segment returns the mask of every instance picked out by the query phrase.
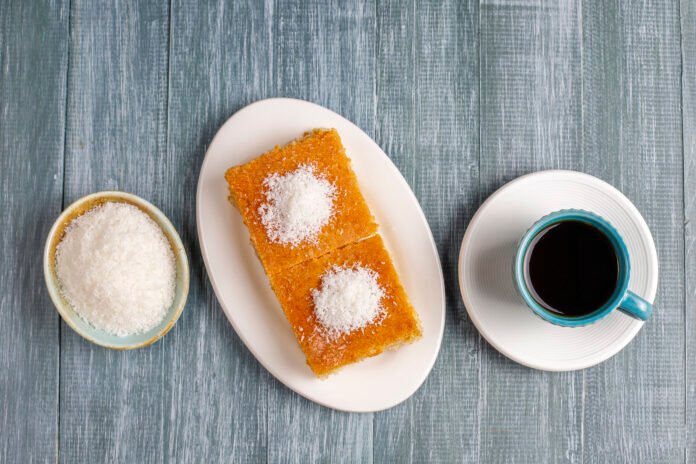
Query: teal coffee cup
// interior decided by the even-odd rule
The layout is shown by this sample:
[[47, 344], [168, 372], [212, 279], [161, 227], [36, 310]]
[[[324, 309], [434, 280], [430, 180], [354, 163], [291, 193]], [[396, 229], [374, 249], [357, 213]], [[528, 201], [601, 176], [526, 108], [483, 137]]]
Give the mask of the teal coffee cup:
[[631, 270], [629, 253], [624, 241], [619, 233], [608, 221], [593, 213], [581, 210], [568, 209], [555, 212], [541, 218], [525, 233], [518, 246], [514, 260], [514, 278], [517, 290], [525, 303], [536, 315], [549, 322], [563, 327], [578, 327], [596, 322], [616, 310], [643, 321], [647, 320], [652, 312], [652, 304], [628, 290]]

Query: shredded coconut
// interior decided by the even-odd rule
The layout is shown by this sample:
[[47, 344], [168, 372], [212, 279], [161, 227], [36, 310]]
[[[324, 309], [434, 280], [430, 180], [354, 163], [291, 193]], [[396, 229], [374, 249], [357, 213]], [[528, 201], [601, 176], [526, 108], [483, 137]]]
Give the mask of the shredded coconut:
[[378, 282], [378, 276], [376, 272], [368, 268], [358, 265], [349, 267], [343, 266], [335, 266], [330, 269], [322, 276], [320, 289], [313, 289], [311, 293], [317, 318], [326, 329], [330, 339], [334, 339], [342, 335], [364, 327], [373, 322], [380, 322], [383, 317], [384, 311], [381, 303], [384, 293]]
[[334, 212], [333, 205], [336, 194], [335, 186], [322, 176], [316, 173], [316, 167], [310, 164], [302, 164], [294, 171], [284, 175], [272, 174], [265, 178], [264, 182], [266, 202], [259, 207], [258, 211], [269, 238], [273, 242], [288, 245], [294, 248], [304, 241], [315, 242], [321, 229], [329, 222]]
[[125, 336], [150, 330], [163, 320], [174, 299], [176, 270], [173, 252], [161, 229], [150, 217], [135, 206], [123, 203], [109, 202], [95, 208], [75, 219], [66, 229], [64, 237], [57, 247], [56, 260], [56, 269], [63, 296], [84, 320], [95, 327], [117, 336]]

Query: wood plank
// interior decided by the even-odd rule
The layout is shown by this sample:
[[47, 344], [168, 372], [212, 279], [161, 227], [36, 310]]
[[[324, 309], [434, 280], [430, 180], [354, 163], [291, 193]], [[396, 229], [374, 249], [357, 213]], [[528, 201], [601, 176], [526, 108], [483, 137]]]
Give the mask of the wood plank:
[[[271, 68], [265, 71], [275, 77], [267, 94], [299, 98], [315, 102], [338, 112], [355, 123], [369, 134], [374, 135], [375, 51], [374, 47], [375, 7], [368, 2], [358, 1], [347, 7], [337, 0], [296, 0], [274, 3], [272, 18], [272, 40], [270, 53], [273, 59]], [[269, 388], [268, 407], [268, 462], [372, 462], [372, 414], [349, 414], [333, 411], [303, 399], [274, 380]]]
[[[137, 194], [159, 206], [180, 231], [183, 223], [179, 208], [186, 164], [179, 164], [167, 156], [167, 109], [169, 6], [167, 1], [147, 2], [122, 2], [73, 0], [70, 15], [71, 33], [66, 146], [65, 200], [70, 202], [87, 193], [108, 189], [123, 190]], [[112, 351], [89, 344], [64, 324], [62, 331], [60, 396], [60, 460], [64, 462], [161, 462], [182, 444], [174, 441], [186, 405], [196, 403], [190, 398], [179, 397], [179, 383], [198, 384], [202, 364], [193, 362], [182, 364], [179, 356], [188, 351], [200, 356], [196, 346], [204, 342], [187, 325], [201, 310], [195, 306], [201, 278], [193, 262], [192, 294], [181, 320], [165, 338], [148, 348], [123, 352]], [[192, 239], [183, 236], [190, 251]], [[196, 183], [189, 181], [190, 192]]]
[[684, 265], [682, 147], [680, 39], [679, 2], [644, 1], [640, 2], [609, 2], [586, 0], [583, 4], [583, 144], [586, 165], [625, 193], [636, 205], [648, 223], [656, 242], [660, 266], [660, 277], [654, 314], [631, 344], [607, 362], [586, 371], [583, 452], [601, 462], [631, 462], [656, 462], [676, 455], [683, 461], [685, 441], [685, 400]]
[[[169, 44], [169, 10], [166, 1], [158, 5], [133, 3], [122, 12], [117, 5], [75, 5], [78, 63], [71, 84], [85, 93], [73, 99], [69, 166], [74, 166], [72, 191], [119, 188], [137, 193], [159, 205], [177, 227], [188, 250], [192, 272], [191, 287], [186, 310], [175, 328], [155, 346], [129, 353], [114, 353], [88, 346], [72, 334], [66, 347], [67, 366], [76, 373], [64, 372], [66, 390], [63, 417], [63, 458], [71, 462], [76, 456], [125, 461], [150, 462], [168, 459], [187, 462], [205, 457], [207, 461], [257, 462], [265, 457], [265, 416], [266, 382], [260, 367], [239, 341], [216, 302], [206, 277], [198, 249], [195, 228], [195, 193], [198, 171], [208, 142], [221, 122], [234, 110], [227, 105], [244, 83], [253, 80], [254, 67], [238, 65], [242, 57], [227, 53], [240, 38], [264, 39], [255, 32], [263, 18], [253, 21], [248, 9], [229, 10], [232, 17], [219, 16], [216, 8], [209, 10], [177, 2], [172, 5], [173, 27], [177, 31]], [[96, 107], [105, 112], [93, 122]], [[225, 82], [232, 82], [237, 88], [225, 89]], [[170, 45], [172, 52], [171, 65], [167, 60]], [[99, 48], [112, 50], [106, 57]], [[240, 26], [228, 29], [226, 22]], [[171, 82], [166, 78], [171, 67]]]
[[681, 29], [682, 91], [682, 122], [684, 169], [685, 251], [685, 330], [686, 356], [685, 363], [686, 401], [685, 405], [686, 417], [687, 454], [685, 462], [696, 461], [696, 416], [692, 413], [696, 407], [696, 310], [696, 239], [696, 54], [696, 1], [682, 0], [680, 4]]
[[[503, 184], [522, 174], [543, 169], [556, 168], [582, 170], [581, 107], [582, 85], [580, 1], [558, 1], [483, 1], [481, 7], [481, 162], [481, 190], [484, 198]], [[583, 372], [553, 373], [537, 371], [515, 364], [484, 343], [481, 354], [481, 462], [582, 462], [582, 416]]]
[[[416, 41], [415, 36], [416, 22], [415, 1], [387, 1], [379, 1], [377, 9], [376, 40], [377, 55], [376, 70], [376, 88], [377, 100], [375, 140], [401, 171], [412, 189], [417, 172], [413, 167], [414, 162], [408, 159], [414, 155], [416, 144], [416, 82], [415, 53]], [[406, 463], [413, 462], [416, 451], [415, 433], [417, 431], [414, 406], [416, 399], [412, 398], [389, 410], [375, 414], [373, 427], [378, 433], [373, 434], [373, 453], [375, 462], [397, 462]], [[412, 167], [407, 172], [406, 166]], [[420, 396], [420, 391], [414, 395]]]
[[46, 462], [55, 458], [57, 452], [59, 319], [44, 287], [42, 263], [44, 242], [51, 226], [61, 209], [62, 196], [68, 25], [66, 1], [25, 2], [19, 1], [0, 2], [0, 212], [0, 321], [0, 462]]
[[400, 2], [383, 1], [378, 4], [377, 51], [377, 141], [401, 170], [419, 199], [435, 237], [443, 266], [447, 296], [447, 314], [444, 338], [438, 361], [425, 383], [413, 397], [395, 408], [375, 415], [374, 432], [374, 456], [376, 462], [476, 462], [479, 454], [478, 427], [479, 383], [479, 336], [466, 317], [457, 282], [457, 257], [464, 229], [478, 202], [478, 100], [478, 1]]
[[[172, 3], [169, 114], [169, 140], [167, 154], [171, 164], [179, 167], [172, 174], [168, 189], [173, 187], [177, 198], [171, 204], [183, 227], [182, 232], [191, 249], [190, 258], [196, 282], [189, 297], [189, 317], [184, 321], [175, 355], [180, 371], [173, 407], [179, 407], [176, 427], [170, 434], [172, 456], [183, 462], [264, 462], [267, 457], [267, 399], [270, 376], [241, 342], [219, 306], [206, 275], [198, 247], [195, 217], [195, 193], [199, 171], [207, 146], [223, 122], [238, 109], [266, 95], [270, 82], [270, 6], [253, 0], [232, 2], [204, 2], [176, 0]], [[186, 347], [192, 337], [197, 340], [195, 347]]]

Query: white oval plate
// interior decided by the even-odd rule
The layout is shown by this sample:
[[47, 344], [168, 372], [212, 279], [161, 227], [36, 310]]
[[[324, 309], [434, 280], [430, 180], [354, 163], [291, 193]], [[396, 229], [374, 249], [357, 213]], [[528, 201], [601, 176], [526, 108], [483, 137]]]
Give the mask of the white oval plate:
[[656, 249], [648, 226], [634, 205], [619, 191], [602, 180], [586, 174], [570, 171], [551, 170], [525, 175], [503, 186], [486, 200], [471, 220], [463, 239], [459, 261], [459, 283], [465, 305], [472, 321], [485, 339], [502, 354], [519, 363], [536, 369], [552, 371], [565, 371], [585, 368], [602, 362], [623, 349], [639, 331], [643, 323], [618, 311], [591, 325], [575, 328], [566, 328], [553, 325], [534, 315], [517, 295], [512, 276], [512, 263], [517, 244], [522, 236], [531, 225], [546, 214], [562, 209], [575, 208], [591, 211], [607, 219], [621, 234], [629, 251], [631, 263], [630, 290], [652, 302], [656, 294], [658, 278], [658, 263]]
[[[291, 99], [268, 99], [249, 105], [232, 116], [221, 128], [210, 145], [201, 169], [197, 193], [197, 221], [200, 246], [210, 280], [220, 304], [238, 335], [261, 364], [280, 381], [300, 395], [325, 406], [345, 411], [364, 412], [383, 410], [406, 400], [418, 389], [432, 368], [440, 348], [445, 323], [445, 304], [444, 283], [439, 259], [431, 231], [415, 196], [394, 164], [371, 138], [355, 125], [332, 111], [312, 103]], [[247, 162], [276, 145], [283, 145], [313, 128], [337, 128], [367, 201], [380, 226], [380, 231], [395, 263], [405, 289], [422, 322], [423, 338], [415, 343], [347, 367], [325, 380], [318, 380], [310, 370], [250, 243], [248, 232], [238, 212], [228, 201], [228, 188], [223, 175], [229, 167]]]

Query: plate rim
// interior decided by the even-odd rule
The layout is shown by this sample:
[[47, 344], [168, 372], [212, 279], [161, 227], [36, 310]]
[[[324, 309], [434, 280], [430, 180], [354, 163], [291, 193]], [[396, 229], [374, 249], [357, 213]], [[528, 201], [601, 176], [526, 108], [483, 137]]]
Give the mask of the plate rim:
[[[446, 321], [446, 310], [447, 304], [445, 284], [441, 261], [431, 227], [413, 190], [392, 160], [373, 138], [349, 119], [330, 109], [315, 103], [299, 99], [284, 97], [275, 97], [257, 100], [239, 109], [229, 116], [219, 127], [207, 147], [199, 172], [196, 191], [196, 231], [198, 235], [198, 243], [204, 263], [206, 275], [212, 287], [216, 299], [226, 317], [236, 334], [258, 363], [272, 376], [287, 388], [306, 399], [320, 405], [337, 411], [361, 413], [378, 412], [392, 408], [411, 398], [421, 387], [432, 371], [441, 351]], [[412, 390], [406, 396], [377, 407], [367, 407], [363, 408], [338, 406], [299, 391], [291, 386], [278, 376], [257, 353], [232, 318], [231, 313], [219, 297], [218, 286], [214, 277], [209, 270], [208, 250], [202, 237], [201, 228], [201, 195], [205, 168], [209, 160], [210, 151], [221, 134], [233, 121], [243, 116], [248, 111], [257, 106], [273, 104], [276, 103], [288, 103], [306, 105], [316, 110], [327, 112], [339, 118], [366, 136], [379, 154], [388, 162], [389, 168], [397, 174], [398, 181], [404, 185], [408, 192], [407, 198], [415, 207], [420, 218], [428, 231], [429, 244], [438, 271], [440, 307], [434, 309], [439, 309], [441, 316], [438, 330], [436, 347], [425, 369], [423, 369]], [[382, 228], [380, 223], [377, 234]]]
[[609, 183], [593, 175], [577, 171], [561, 169], [547, 169], [528, 173], [515, 178], [502, 185], [481, 204], [469, 222], [461, 243], [457, 267], [460, 292], [467, 314], [481, 336], [502, 355], [521, 365], [537, 370], [551, 372], [564, 372], [577, 371], [597, 365], [608, 360], [620, 352], [632, 341], [646, 322], [637, 321], [627, 332], [631, 335], [611, 348], [607, 356], [603, 356], [599, 360], [587, 357], [584, 362], [570, 361], [568, 366], [549, 366], [542, 363], [536, 363], [507, 350], [499, 343], [491, 339], [489, 334], [484, 330], [476, 313], [470, 310], [471, 304], [464, 286], [463, 277], [464, 255], [472, 238], [474, 225], [478, 222], [485, 211], [497, 197], [516, 184], [533, 177], [550, 176], [556, 174], [579, 177], [594, 183], [599, 183], [626, 208], [634, 219], [643, 236], [649, 238], [648, 249], [649, 254], [648, 258], [655, 271], [655, 276], [650, 283], [650, 294], [645, 298], [654, 304], [659, 278], [659, 263], [654, 238], [643, 216], [634, 204], [619, 190]]

